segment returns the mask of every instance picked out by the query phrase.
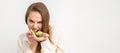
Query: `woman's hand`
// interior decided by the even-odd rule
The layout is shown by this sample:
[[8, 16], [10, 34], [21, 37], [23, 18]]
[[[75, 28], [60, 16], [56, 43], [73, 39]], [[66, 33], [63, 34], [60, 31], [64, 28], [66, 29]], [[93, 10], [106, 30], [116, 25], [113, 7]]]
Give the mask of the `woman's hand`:
[[38, 43], [39, 42], [46, 41], [47, 40], [49, 35], [47, 33], [43, 33], [43, 36], [42, 37], [38, 37], [34, 34], [32, 30], [31, 30], [27, 32], [27, 37], [30, 42], [31, 43], [29, 47], [33, 53], [35, 53]]
[[47, 40], [49, 36], [47, 33], [43, 33], [43, 36], [41, 37], [37, 37], [31, 29], [29, 30], [31, 31], [27, 32], [27, 37], [30, 42], [34, 44], [38, 44], [36, 43], [41, 42]]

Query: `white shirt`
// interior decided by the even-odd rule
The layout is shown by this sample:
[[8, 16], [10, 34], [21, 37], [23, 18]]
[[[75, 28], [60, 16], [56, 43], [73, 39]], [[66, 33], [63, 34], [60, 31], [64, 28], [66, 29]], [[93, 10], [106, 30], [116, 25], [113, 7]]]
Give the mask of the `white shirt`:
[[[18, 42], [18, 53], [32, 53], [32, 52], [29, 47], [30, 43], [30, 42], [26, 36], [26, 33], [23, 34], [22, 33], [19, 37]], [[56, 49], [50, 42], [48, 38], [46, 41], [41, 42], [41, 48], [42, 46], [41, 53], [55, 53], [55, 49]]]

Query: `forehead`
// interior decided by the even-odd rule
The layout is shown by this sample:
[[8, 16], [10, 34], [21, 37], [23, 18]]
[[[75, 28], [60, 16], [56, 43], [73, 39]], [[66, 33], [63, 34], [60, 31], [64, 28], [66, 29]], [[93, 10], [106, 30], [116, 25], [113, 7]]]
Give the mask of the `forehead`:
[[42, 19], [42, 17], [40, 13], [36, 11], [31, 11], [29, 14], [28, 19], [32, 19], [34, 21], [41, 21]]

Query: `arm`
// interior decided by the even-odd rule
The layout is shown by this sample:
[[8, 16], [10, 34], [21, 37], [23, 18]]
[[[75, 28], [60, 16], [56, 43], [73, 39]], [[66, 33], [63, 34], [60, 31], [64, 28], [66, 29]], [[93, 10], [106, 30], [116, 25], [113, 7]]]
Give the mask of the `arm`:
[[21, 53], [31, 53], [33, 52], [29, 49], [31, 48], [24, 49], [27, 48], [23, 46], [24, 44], [23, 45], [22, 40], [20, 36], [17, 42], [18, 42], [18, 51], [16, 52]]
[[41, 42], [41, 46], [42, 48], [41, 52], [44, 53], [57, 53], [55, 51], [56, 49], [50, 42], [48, 38], [46, 41]]

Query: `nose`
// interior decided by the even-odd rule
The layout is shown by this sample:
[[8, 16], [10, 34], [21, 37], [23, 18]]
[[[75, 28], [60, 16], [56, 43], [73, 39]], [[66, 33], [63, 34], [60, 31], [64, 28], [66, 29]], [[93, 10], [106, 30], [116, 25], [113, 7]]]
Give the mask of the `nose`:
[[38, 25], [36, 24], [34, 24], [33, 27], [34, 30], [38, 30]]

